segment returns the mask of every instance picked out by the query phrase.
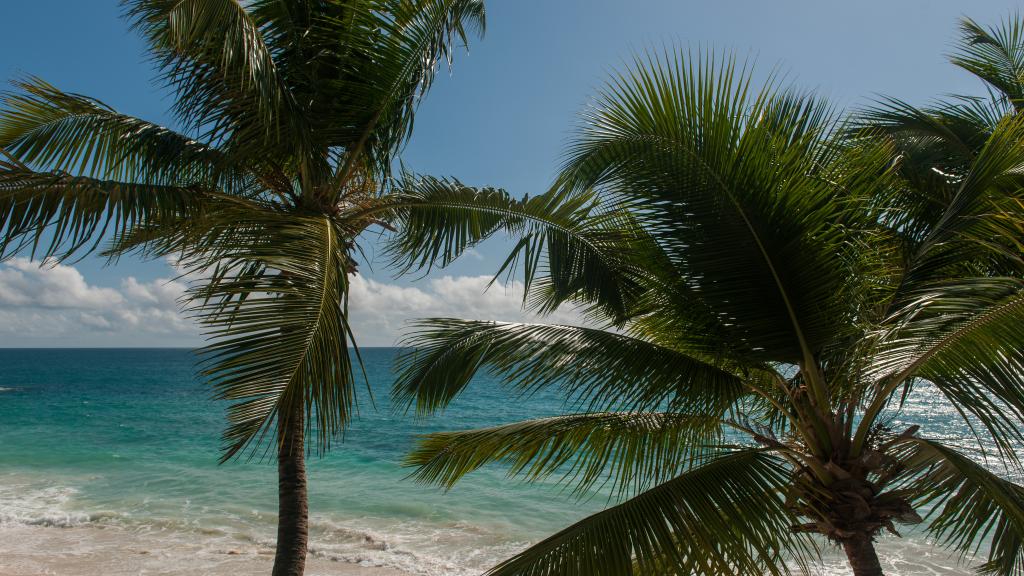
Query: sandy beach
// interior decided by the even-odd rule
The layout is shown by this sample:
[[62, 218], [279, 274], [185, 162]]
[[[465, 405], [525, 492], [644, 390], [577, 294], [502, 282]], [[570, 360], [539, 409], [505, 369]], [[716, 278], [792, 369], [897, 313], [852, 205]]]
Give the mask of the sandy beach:
[[[270, 574], [273, 557], [273, 548], [256, 545], [245, 547], [219, 546], [216, 538], [203, 542], [190, 542], [172, 534], [138, 534], [115, 527], [100, 527], [84, 526], [63, 528], [7, 525], [0, 528], [0, 576], [90, 576], [100, 574], [108, 576], [150, 575], [171, 576], [211, 576], [249, 574]], [[410, 576], [406, 572], [333, 559], [313, 553], [307, 562], [307, 576]]]
[[[99, 574], [106, 576], [235, 576], [241, 574], [270, 574], [273, 556], [273, 547], [260, 544], [243, 545], [213, 533], [197, 538], [195, 534], [186, 536], [172, 532], [127, 530], [117, 526], [78, 526], [70, 527], [6, 525], [0, 526], [0, 576], [91, 576]], [[888, 541], [883, 547], [886, 573], [895, 575], [968, 576], [973, 572], [944, 553], [928, 547], [920, 547], [905, 541]], [[371, 556], [343, 558], [319, 551], [314, 546], [307, 561], [306, 576], [444, 576], [480, 572], [429, 568], [409, 572], [375, 565]], [[832, 551], [821, 565], [813, 567], [808, 576], [850, 576], [845, 560]]]

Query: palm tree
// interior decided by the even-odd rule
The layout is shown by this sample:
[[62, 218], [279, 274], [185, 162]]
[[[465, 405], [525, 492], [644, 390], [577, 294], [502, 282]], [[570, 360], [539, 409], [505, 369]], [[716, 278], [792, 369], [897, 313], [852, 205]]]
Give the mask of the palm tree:
[[[492, 575], [782, 574], [817, 557], [821, 537], [842, 547], [856, 576], [882, 574], [874, 542], [879, 533], [922, 522], [937, 544], [966, 556], [987, 545], [985, 573], [1024, 575], [1024, 488], [1005, 477], [1021, 467], [1016, 454], [1024, 438], [1024, 279], [973, 237], [986, 226], [991, 203], [1020, 194], [1024, 120], [1010, 115], [996, 123], [936, 219], [912, 219], [931, 198], [901, 174], [899, 157], [886, 139], [846, 137], [850, 132], [826, 104], [769, 82], [762, 90], [752, 89], [751, 70], [726, 57], [669, 53], [643, 56], [611, 80], [587, 112], [551, 196], [562, 209], [558, 229], [546, 224], [527, 229], [509, 262], [523, 255], [531, 307], [545, 311], [567, 302], [581, 307], [593, 325], [577, 326], [439, 319], [424, 320], [409, 336], [394, 393], [423, 414], [441, 409], [465, 390], [474, 374], [484, 369], [523, 395], [547, 387], [559, 388], [577, 413], [474, 430], [428, 434], [409, 457], [416, 479], [449, 487], [485, 463], [505, 462], [511, 475], [530, 481], [553, 477], [583, 496], [598, 488], [619, 502], [541, 541], [489, 571]], [[963, 447], [929, 436], [901, 407], [913, 393], [936, 395], [975, 437]]]
[[[409, 249], [407, 266], [431, 265], [437, 246], [416, 242], [416, 233], [427, 239], [435, 222], [459, 228], [458, 239], [480, 240], [507, 219], [500, 210], [520, 206], [500, 190], [467, 188], [456, 181], [391, 175], [392, 161], [412, 130], [413, 114], [441, 62], [451, 63], [453, 52], [474, 30], [483, 32], [485, 10], [481, 0], [131, 0], [125, 3], [127, 19], [145, 38], [163, 80], [176, 96], [173, 110], [182, 132], [119, 113], [96, 99], [64, 92], [36, 77], [17, 82], [0, 109], [0, 259], [25, 252], [46, 262], [88, 254], [102, 246], [110, 259], [134, 252], [150, 258], [174, 256], [197, 280], [188, 291], [186, 306], [212, 340], [202, 351], [202, 371], [219, 398], [230, 401], [223, 459], [276, 451], [279, 476], [279, 513], [274, 575], [302, 575], [307, 547], [306, 451], [325, 452], [353, 415], [358, 352], [347, 322], [349, 276], [355, 272], [362, 232], [373, 226], [416, 232], [395, 237], [395, 254]], [[450, 249], [438, 258], [446, 265], [459, 251]]]
[[[919, 203], [920, 210], [912, 217], [917, 221], [932, 221], [942, 215], [942, 209], [950, 202], [960, 181], [970, 169], [975, 158], [1003, 120], [1024, 110], [1024, 21], [1016, 13], [995, 26], [984, 27], [968, 17], [960, 20], [960, 37], [950, 58], [951, 63], [977, 77], [986, 86], [988, 97], [957, 95], [927, 107], [918, 107], [896, 98], [887, 98], [861, 113], [852, 127], [854, 137], [887, 140], [902, 157], [900, 169], [904, 177], [912, 182], [915, 188], [932, 196], [933, 201]], [[1023, 250], [1024, 225], [1012, 215], [1021, 209], [1020, 198], [1004, 198], [1008, 206], [993, 206], [993, 211], [1004, 216], [990, 220], [990, 229], [974, 239], [992, 244], [995, 237], [1000, 243], [993, 246], [1018, 263]]]
[[901, 168], [908, 176], [923, 179], [941, 178], [945, 175], [961, 175], [1001, 121], [1007, 116], [1015, 115], [1024, 108], [1024, 23], [1019, 16], [1010, 16], [998, 25], [986, 28], [969, 18], [960, 21], [960, 36], [950, 57], [951, 63], [980, 79], [987, 89], [987, 97], [958, 95], [925, 107], [919, 107], [897, 98], [886, 98], [862, 112], [856, 127], [891, 138], [904, 158]]

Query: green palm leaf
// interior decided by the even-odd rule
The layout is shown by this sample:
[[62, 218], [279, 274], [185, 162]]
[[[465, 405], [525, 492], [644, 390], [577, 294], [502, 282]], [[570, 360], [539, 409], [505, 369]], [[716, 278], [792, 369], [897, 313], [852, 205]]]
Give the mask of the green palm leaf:
[[334, 171], [311, 170], [308, 176], [318, 186], [325, 186], [324, 194], [332, 195], [363, 170], [386, 176], [391, 170], [391, 158], [411, 132], [415, 108], [429, 88], [440, 62], [451, 62], [457, 42], [467, 43], [469, 31], [483, 32], [485, 17], [483, 2], [476, 0], [361, 0], [350, 2], [301, 1], [287, 3], [265, 0], [252, 3], [251, 12], [294, 99], [308, 106], [309, 135], [337, 161]]
[[463, 390], [479, 369], [486, 368], [517, 389], [527, 393], [546, 386], [560, 386], [569, 397], [591, 408], [645, 410], [667, 405], [681, 412], [696, 415], [721, 416], [745, 394], [741, 377], [708, 361], [624, 335], [595, 329], [566, 326], [492, 322], [449, 319], [434, 319], [418, 322], [418, 329], [405, 342], [411, 348], [396, 360], [400, 373], [393, 388], [397, 402], [415, 403], [420, 412], [429, 412], [444, 407]]
[[960, 25], [962, 36], [951, 58], [951, 62], [980, 78], [1004, 96], [1015, 109], [1020, 110], [1024, 104], [1024, 27], [1018, 17], [1009, 17], [1000, 25], [987, 29], [969, 18], [962, 19]]
[[[806, 362], [847, 326], [856, 296], [850, 292], [850, 275], [869, 276], [853, 248], [866, 240], [855, 235], [871, 225], [848, 212], [842, 198], [880, 185], [885, 180], [861, 178], [841, 165], [843, 157], [828, 138], [835, 125], [827, 108], [817, 102], [777, 92], [771, 87], [755, 95], [749, 91], [749, 74], [728, 60], [667, 54], [638, 61], [603, 92], [571, 150], [566, 168], [568, 182], [577, 187], [600, 187], [627, 206], [635, 202], [634, 211], [702, 301], [730, 320], [740, 342], [758, 342], [762, 351], [771, 350], [775, 361]], [[887, 156], [880, 151], [872, 159], [882, 174]], [[821, 383], [811, 383], [821, 397]]]
[[911, 479], [905, 488], [914, 495], [916, 505], [932, 508], [926, 519], [929, 532], [945, 545], [958, 551], [963, 555], [975, 554], [986, 540], [991, 540], [986, 561], [979, 569], [980, 573], [1004, 576], [1018, 576], [1024, 573], [1024, 488], [998, 476], [973, 460], [938, 442], [915, 438], [902, 441], [902, 459], [906, 468], [905, 476]]
[[465, 475], [491, 462], [502, 462], [509, 465], [509, 476], [522, 476], [531, 482], [556, 474], [561, 474], [560, 483], [574, 484], [574, 492], [581, 496], [598, 483], [621, 495], [639, 492], [673, 477], [709, 454], [724, 450], [719, 444], [721, 425], [720, 419], [672, 413], [634, 412], [607, 412], [558, 416], [474, 430], [432, 433], [425, 436], [404, 463], [418, 468], [413, 475], [418, 481], [438, 484], [450, 488]]
[[908, 252], [914, 254], [912, 270], [905, 282], [913, 292], [912, 282], [937, 280], [945, 276], [963, 274], [959, 269], [966, 265], [985, 266], [990, 274], [1020, 273], [1021, 267], [1016, 253], [1006, 254], [1007, 241], [992, 238], [991, 213], [1005, 209], [1008, 198], [1014, 198], [1021, 186], [1019, 149], [1021, 120], [1016, 113], [1021, 107], [1022, 83], [1020, 72], [1024, 53], [1019, 18], [1013, 17], [988, 30], [968, 18], [961, 21], [961, 36], [951, 61], [989, 84], [989, 97], [954, 96], [951, 101], [920, 109], [893, 98], [863, 112], [855, 124], [861, 128], [860, 136], [889, 141], [899, 150], [900, 170], [908, 181], [886, 219], [908, 240]]
[[235, 402], [229, 410], [224, 460], [251, 446], [255, 447], [273, 424], [286, 429], [293, 414], [306, 412], [304, 421], [316, 427], [316, 448], [326, 451], [332, 437], [340, 432], [354, 412], [354, 376], [348, 349], [351, 335], [346, 321], [348, 260], [344, 235], [329, 218], [305, 218], [254, 212], [245, 219], [236, 219], [228, 225], [231, 242], [214, 254], [203, 250], [185, 260], [193, 272], [213, 271], [210, 279], [189, 290], [191, 309], [212, 342], [201, 350], [204, 372], [217, 392], [217, 397]]
[[[864, 421], [870, 422], [886, 403], [893, 392], [903, 386], [905, 396], [918, 378], [931, 382], [965, 418], [968, 427], [978, 422], [988, 430], [988, 441], [994, 442], [1000, 451], [1013, 458], [1014, 446], [1024, 441], [1019, 425], [1024, 419], [1024, 388], [1020, 387], [1021, 368], [1024, 364], [1024, 352], [1017, 343], [1024, 341], [1024, 282], [1014, 278], [987, 278], [968, 281], [948, 281], [919, 292], [914, 302], [901, 310], [873, 354], [866, 376], [879, 382], [879, 389]], [[858, 435], [862, 438], [868, 433], [863, 423]]]
[[[485, 27], [485, 10], [482, 0], [390, 0], [383, 3], [385, 10], [371, 3], [366, 9], [369, 23], [378, 34], [367, 37], [376, 39], [368, 53], [387, 62], [389, 66], [375, 66], [367, 70], [369, 74], [351, 76], [345, 84], [346, 92], [367, 98], [366, 105], [357, 107], [364, 116], [352, 124], [355, 129], [351, 134], [339, 134], [346, 150], [365, 150], [377, 173], [389, 173], [391, 156], [412, 132], [415, 107], [431, 85], [439, 63], [443, 61], [451, 65], [456, 39], [466, 45], [468, 41], [467, 30], [475, 30], [482, 35]], [[336, 122], [327, 130], [330, 132], [346, 126], [346, 122]], [[351, 157], [345, 164], [351, 166]]]
[[396, 184], [389, 213], [399, 231], [390, 238], [389, 249], [394, 264], [403, 270], [424, 269], [435, 263], [443, 266], [453, 261], [466, 249], [489, 237], [499, 229], [516, 235], [520, 240], [495, 275], [510, 274], [521, 265], [527, 295], [540, 311], [552, 311], [567, 300], [580, 299], [600, 302], [600, 307], [607, 317], [618, 319], [626, 315], [630, 304], [642, 290], [639, 281], [642, 272], [629, 263], [627, 250], [636, 251], [640, 246], [636, 229], [621, 212], [598, 209], [593, 194], [571, 193], [557, 187], [536, 197], [514, 200], [503, 190], [470, 188], [457, 181], [405, 174]]
[[789, 530], [793, 520], [785, 508], [779, 493], [787, 478], [786, 468], [776, 458], [762, 452], [745, 449], [711, 461], [620, 504], [591, 516], [540, 542], [492, 569], [488, 574], [496, 576], [633, 576], [635, 560], [641, 573], [714, 574], [785, 574], [788, 570], [778, 561], [784, 551], [811, 553], [813, 545], [802, 536], [792, 534]]
[[163, 69], [165, 81], [176, 91], [175, 112], [185, 126], [205, 129], [208, 142], [228, 141], [233, 148], [247, 147], [250, 151], [249, 158], [255, 158], [258, 151], [265, 152], [285, 143], [298, 147], [308, 140], [302, 115], [298, 114], [293, 97], [277, 70], [276, 64], [258, 25], [242, 4], [234, 0], [124, 0], [125, 14], [134, 27], [146, 38], [156, 63]]
[[929, 251], [936, 250], [943, 256], [948, 256], [939, 249], [955, 235], [974, 222], [970, 217], [982, 214], [990, 209], [992, 200], [1002, 197], [1008, 188], [1013, 189], [1019, 185], [1021, 168], [1024, 164], [1019, 153], [1020, 143], [1024, 138], [1024, 118], [1009, 117], [1000, 122], [978, 153], [971, 166], [937, 222], [930, 228], [928, 236], [923, 240], [915, 268], [922, 268], [931, 264]]
[[225, 190], [236, 190], [245, 183], [240, 174], [233, 174], [231, 165], [221, 152], [164, 127], [119, 113], [98, 100], [64, 92], [38, 78], [14, 83], [19, 92], [6, 94], [0, 114], [0, 146], [23, 163], [34, 166], [47, 166], [49, 170], [141, 184], [174, 185], [215, 184]]
[[66, 258], [85, 249], [94, 250], [106, 232], [120, 234], [139, 224], [174, 221], [198, 212], [208, 200], [210, 193], [202, 188], [137, 184], [70, 175], [62, 172], [35, 172], [19, 162], [0, 160], [0, 231], [0, 260], [26, 250], [35, 258]]
[[954, 192], [957, 181], [967, 170], [976, 153], [980, 150], [1002, 120], [1013, 110], [1011, 106], [997, 100], [968, 97], [958, 97], [952, 102], [921, 108], [895, 98], [885, 98], [875, 105], [860, 112], [853, 122], [854, 129], [851, 135], [857, 138], [886, 140], [892, 142], [901, 153], [899, 170], [913, 185], [909, 191], [915, 195], [903, 199], [909, 204], [923, 193], [931, 194], [930, 203], [916, 207], [899, 225], [910, 230], [923, 230], [935, 219], [929, 215], [940, 212]]

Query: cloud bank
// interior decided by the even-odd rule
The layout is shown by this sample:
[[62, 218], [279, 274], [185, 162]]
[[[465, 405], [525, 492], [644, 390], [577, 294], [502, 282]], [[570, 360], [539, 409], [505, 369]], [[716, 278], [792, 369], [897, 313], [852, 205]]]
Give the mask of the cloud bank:
[[178, 312], [176, 299], [185, 291], [184, 283], [166, 278], [143, 283], [132, 277], [124, 278], [118, 288], [96, 286], [88, 283], [82, 274], [73, 266], [33, 262], [25, 258], [17, 258], [0, 265], [0, 346], [189, 346], [199, 342], [195, 327]]
[[495, 285], [487, 289], [491, 276], [445, 276], [423, 280], [420, 285], [407, 287], [384, 283], [359, 276], [353, 277], [350, 294], [350, 323], [361, 346], [393, 346], [412, 319], [434, 317], [445, 317], [505, 321], [542, 321], [548, 323], [581, 324], [580, 316], [573, 310], [559, 310], [541, 319], [522, 310], [524, 286], [522, 282], [516, 281], [504, 286]]
[[[111, 346], [194, 347], [203, 343], [197, 326], [180, 313], [177, 301], [186, 288], [185, 282], [168, 277], [143, 282], [132, 276], [124, 277], [116, 288], [93, 285], [73, 266], [49, 263], [41, 265], [24, 258], [17, 258], [0, 265], [0, 347], [98, 347]], [[522, 311], [523, 284], [519, 281], [487, 288], [490, 276], [444, 276], [424, 279], [412, 286], [392, 284], [357, 275], [351, 281], [349, 320], [360, 346], [390, 346], [396, 343], [411, 320], [426, 317], [448, 317], [511, 321], [538, 321], [537, 316]], [[581, 321], [574, 311], [557, 311], [542, 321], [576, 324]]]

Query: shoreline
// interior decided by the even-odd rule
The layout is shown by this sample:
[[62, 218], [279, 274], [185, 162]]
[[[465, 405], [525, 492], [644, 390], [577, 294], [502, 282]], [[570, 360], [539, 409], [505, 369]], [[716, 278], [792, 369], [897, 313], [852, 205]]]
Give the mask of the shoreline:
[[[90, 576], [97, 574], [112, 576], [158, 575], [163, 576], [234, 576], [238, 574], [270, 574], [275, 550], [268, 545], [215, 537], [211, 534], [192, 533], [187, 536], [170, 530], [140, 531], [114, 525], [83, 525], [65, 526], [0, 523], [0, 576]], [[391, 566], [380, 565], [369, 558], [341, 558], [324, 553], [312, 546], [306, 564], [306, 576], [450, 576], [464, 572], [460, 569], [424, 572], [420, 570], [407, 571]], [[937, 550], [920, 549], [894, 558], [885, 553], [883, 561], [888, 572], [897, 575], [924, 574], [956, 576], [973, 574], [970, 569]], [[822, 565], [814, 566], [809, 574], [798, 570], [793, 573], [809, 576], [847, 576], [851, 573], [843, 558], [828, 553]]]
[[[270, 574], [275, 550], [268, 545], [215, 536], [211, 533], [193, 532], [187, 535], [170, 530], [142, 531], [115, 525], [81, 525], [65, 526], [0, 523], [0, 576], [90, 576], [97, 574], [112, 576], [158, 575], [163, 576], [234, 576], [238, 574]], [[312, 544], [306, 565], [306, 576], [452, 576], [466, 572], [461, 568], [408, 571], [381, 564], [368, 557], [343, 558], [320, 551]], [[938, 549], [918, 549], [893, 556], [883, 553], [883, 563], [888, 573], [899, 575], [967, 576], [974, 572]], [[809, 576], [849, 576], [851, 572], [844, 558], [834, 553], [825, 555], [823, 564], [812, 567], [809, 574], [795, 569], [794, 574]], [[890, 540], [887, 552], [894, 552]]]
[[[114, 526], [75, 526], [65, 527], [6, 524], [0, 527], [0, 573], [4, 576], [84, 576], [98, 574], [121, 576], [148, 574], [166, 576], [224, 576], [242, 574], [269, 574], [273, 560], [273, 549], [257, 545], [239, 546], [221, 546], [219, 542], [209, 543], [198, 537], [189, 541], [172, 534], [140, 534]], [[415, 576], [394, 568], [330, 559], [311, 552], [307, 560], [306, 570], [307, 576]]]

